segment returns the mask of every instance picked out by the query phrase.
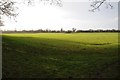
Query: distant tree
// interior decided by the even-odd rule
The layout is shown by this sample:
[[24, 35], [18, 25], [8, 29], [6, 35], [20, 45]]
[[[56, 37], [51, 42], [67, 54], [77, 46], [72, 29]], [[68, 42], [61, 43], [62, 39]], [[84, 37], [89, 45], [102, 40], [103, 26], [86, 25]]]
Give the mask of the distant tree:
[[37, 32], [43, 32], [43, 30], [42, 29], [38, 29], [38, 30], [35, 31]]
[[46, 28], [45, 32], [49, 32], [48, 28], [47, 30]]
[[90, 32], [91, 32], [95, 31], [92, 29], [87, 30]]
[[72, 31], [75, 32], [77, 30], [74, 28], [72, 28]]
[[61, 32], [63, 32], [63, 28], [61, 28]]

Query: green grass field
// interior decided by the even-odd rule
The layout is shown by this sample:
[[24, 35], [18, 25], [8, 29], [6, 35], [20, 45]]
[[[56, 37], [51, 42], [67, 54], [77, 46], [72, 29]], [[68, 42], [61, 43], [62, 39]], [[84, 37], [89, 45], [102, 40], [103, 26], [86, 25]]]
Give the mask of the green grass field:
[[3, 34], [2, 36], [3, 52], [2, 50], [3, 60], [3, 78], [100, 78], [98, 77], [105, 78], [115, 78], [119, 77], [118, 72], [118, 66], [119, 68], [118, 61], [118, 46], [120, 43], [118, 43], [118, 33], [69, 33], [71, 34], [63, 33], [23, 33], [19, 34], [17, 33], [15, 34]]

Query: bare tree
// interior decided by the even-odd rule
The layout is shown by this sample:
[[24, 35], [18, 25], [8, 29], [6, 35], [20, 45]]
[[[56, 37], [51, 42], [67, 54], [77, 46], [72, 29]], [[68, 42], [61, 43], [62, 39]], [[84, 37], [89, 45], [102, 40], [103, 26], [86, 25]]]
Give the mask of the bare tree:
[[[3, 26], [3, 18], [1, 17], [6, 16], [10, 18], [13, 17], [15, 17], [19, 14], [14, 11], [18, 8], [15, 6], [16, 1], [15, 3], [13, 0], [0, 0], [0, 26]], [[92, 7], [91, 11], [93, 11], [93, 12], [98, 9], [99, 11], [99, 8], [102, 6], [100, 5], [106, 4], [107, 8], [108, 7], [114, 8], [113, 7], [110, 3], [106, 3], [107, 0], [91, 0], [93, 1], [91, 5], [90, 6]], [[48, 1], [50, 5], [57, 5], [61, 6], [62, 5], [62, 1], [61, 3], [62, 0], [38, 0], [44, 2], [44, 3], [48, 3]], [[30, 5], [36, 0], [23, 0], [26, 2]]]
[[0, 3], [0, 15], [5, 15], [9, 17], [14, 16], [18, 15], [14, 12], [15, 10], [14, 4], [16, 3], [10, 0], [2, 0]]
[[14, 6], [15, 2], [10, 0], [1, 0], [0, 3], [0, 26], [3, 26], [3, 21], [2, 17], [5, 16], [10, 17], [8, 18], [15, 17], [17, 16], [17, 12], [16, 14], [15, 9], [18, 8]]
[[[13, 0], [0, 0], [0, 26], [3, 26], [3, 18], [1, 17], [5, 16], [10, 17], [8, 18], [15, 17], [19, 14], [15, 12], [17, 10], [15, 9], [19, 9], [15, 6], [15, 3], [18, 3], [13, 1]], [[44, 3], [48, 3], [48, 1], [50, 5], [56, 5], [61, 6], [61, 2], [62, 4], [61, 0], [38, 0], [44, 2]], [[22, 2], [27, 2], [28, 5], [30, 5], [36, 0], [25, 0]]]
[[106, 6], [106, 8], [111, 8], [112, 10], [113, 7], [110, 2], [107, 1], [109, 0], [92, 0], [92, 4], [90, 6], [93, 8], [89, 11], [95, 12], [93, 11], [100, 10], [100, 8], [104, 3]]

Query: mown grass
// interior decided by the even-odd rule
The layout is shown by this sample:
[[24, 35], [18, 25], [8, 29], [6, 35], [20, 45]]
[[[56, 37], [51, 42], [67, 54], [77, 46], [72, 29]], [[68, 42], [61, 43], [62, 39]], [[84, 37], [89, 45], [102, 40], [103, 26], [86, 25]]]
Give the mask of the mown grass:
[[38, 33], [34, 34], [28, 33], [20, 34], [3, 34], [2, 38], [3, 38], [2, 42], [3, 44], [3, 78], [97, 78], [102, 77], [115, 78], [119, 77], [118, 70], [119, 65], [117, 64], [118, 62], [118, 44], [119, 46], [118, 39], [118, 33], [74, 33], [70, 34], [60, 33]]

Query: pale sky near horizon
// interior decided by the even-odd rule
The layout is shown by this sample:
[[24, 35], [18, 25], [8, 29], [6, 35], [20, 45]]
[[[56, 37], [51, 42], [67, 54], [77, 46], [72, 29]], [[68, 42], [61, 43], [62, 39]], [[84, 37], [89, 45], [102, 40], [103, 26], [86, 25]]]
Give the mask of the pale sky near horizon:
[[3, 31], [4, 29], [11, 30], [15, 30], [15, 27], [18, 30], [30, 30], [43, 29], [60, 30], [62, 27], [65, 30], [71, 30], [74, 26], [74, 28], [82, 30], [95, 29], [118, 29], [118, 2], [111, 2], [114, 7], [113, 9], [108, 9], [104, 8], [106, 7], [105, 5], [101, 6], [100, 11], [90, 12], [89, 10], [91, 9], [90, 4], [92, 3], [88, 2], [62, 2], [63, 6], [62, 7], [56, 6], [46, 5], [39, 3], [41, 4], [36, 4], [33, 6], [27, 6], [24, 4], [20, 4], [18, 5], [19, 9], [19, 11], [18, 9], [19, 14], [16, 19], [17, 21], [17, 22], [10, 20], [6, 18], [5, 22], [5, 26], [3, 27]]

